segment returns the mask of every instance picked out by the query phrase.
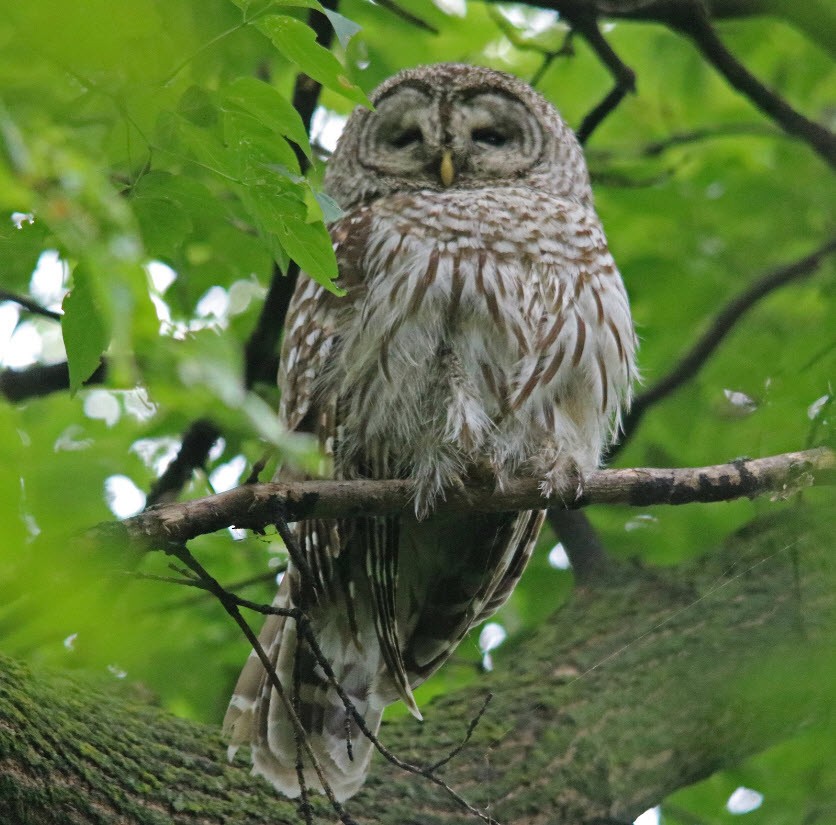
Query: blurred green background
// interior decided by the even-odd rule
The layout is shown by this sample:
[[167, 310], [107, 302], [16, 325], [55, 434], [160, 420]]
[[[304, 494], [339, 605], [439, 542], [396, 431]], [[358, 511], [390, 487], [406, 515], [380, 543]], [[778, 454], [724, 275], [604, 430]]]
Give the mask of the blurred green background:
[[[438, 29], [429, 33], [366, 0], [344, 0], [335, 21], [339, 35], [331, 54], [313, 44], [304, 2], [96, 0], [16, 4], [0, 16], [0, 287], [58, 309], [69, 286], [63, 337], [58, 323], [0, 301], [0, 369], [69, 359], [74, 388], [90, 375], [106, 348], [111, 367], [106, 385], [0, 405], [0, 649], [22, 659], [129, 681], [151, 699], [185, 717], [218, 723], [248, 646], [217, 604], [198, 592], [133, 577], [132, 572], [170, 573], [160, 553], [134, 560], [79, 551], [75, 539], [87, 526], [135, 511], [193, 419], [211, 416], [224, 431], [206, 467], [183, 492], [195, 498], [243, 479], [269, 443], [301, 462], [316, 460], [308, 443], [289, 439], [275, 427], [276, 390], [267, 383], [243, 390], [243, 344], [255, 324], [274, 266], [293, 258], [324, 283], [336, 273], [322, 218], [331, 207], [318, 191], [325, 156], [345, 115], [380, 81], [404, 67], [444, 60], [481, 63], [531, 79], [567, 33], [555, 13], [516, 5], [409, 0], [401, 5]], [[646, 386], [663, 377], [723, 304], [768, 269], [810, 253], [833, 232], [835, 199], [831, 171], [809, 147], [781, 132], [709, 67], [687, 41], [659, 25], [620, 22], [604, 27], [609, 43], [638, 74], [638, 87], [591, 137], [587, 150], [599, 212], [628, 289], [641, 341], [640, 361]], [[777, 291], [753, 309], [694, 380], [648, 414], [616, 465], [688, 466], [832, 443], [832, 382], [836, 339], [833, 261], [812, 277]], [[663, 802], [665, 823], [734, 822], [726, 804], [736, 787], [749, 787], [764, 796], [748, 823], [836, 822], [834, 748], [811, 732]], [[611, 553], [657, 565], [674, 565], [709, 549], [760, 512], [788, 506], [765, 500], [671, 508], [595, 507], [588, 513]], [[760, 78], [815, 121], [836, 124], [836, 78], [831, 53], [781, 19], [763, 17], [722, 23], [723, 41]], [[257, 577], [240, 593], [269, 601], [284, 551], [278, 538], [223, 532], [193, 541], [192, 552], [226, 585]], [[515, 596], [494, 620], [509, 636], [491, 655], [498, 669], [517, 637], [558, 607], [573, 585], [548, 530]], [[610, 76], [578, 37], [574, 55], [551, 61], [537, 84], [574, 128], [611, 87]], [[483, 651], [474, 633], [440, 675], [419, 691], [418, 702], [479, 677]], [[303, 125], [287, 104], [299, 68], [325, 84], [308, 147]], [[292, 142], [313, 158], [313, 170], [303, 179]]]

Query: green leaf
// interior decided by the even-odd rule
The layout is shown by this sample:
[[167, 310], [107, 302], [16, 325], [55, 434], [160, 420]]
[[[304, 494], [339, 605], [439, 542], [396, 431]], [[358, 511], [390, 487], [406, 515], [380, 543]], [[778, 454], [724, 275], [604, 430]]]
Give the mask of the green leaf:
[[322, 11], [328, 18], [331, 23], [339, 42], [343, 49], [347, 48], [351, 38], [361, 30], [361, 26], [348, 18], [331, 9], [323, 8]]
[[103, 354], [110, 342], [111, 330], [111, 316], [90, 272], [83, 264], [78, 264], [73, 273], [73, 287], [65, 297], [63, 303], [62, 333], [68, 361], [71, 393], [75, 393], [99, 366]]
[[178, 112], [185, 118], [195, 125], [201, 127], [209, 127], [218, 121], [218, 111], [213, 99], [209, 92], [201, 87], [193, 85], [184, 92], [178, 104]]
[[42, 221], [36, 220], [31, 224], [28, 219], [21, 219], [19, 229], [15, 226], [9, 216], [0, 215], [0, 261], [2, 261], [2, 271], [0, 275], [0, 282], [7, 288], [18, 290], [27, 290], [32, 273], [45, 246], [46, 238], [46, 228]]
[[297, 157], [287, 141], [273, 133], [255, 116], [239, 111], [226, 111], [224, 118], [224, 136], [230, 158], [236, 162], [236, 174], [245, 186], [273, 177], [267, 173], [269, 169], [274, 168], [290, 180], [298, 184], [303, 180]]
[[307, 223], [307, 206], [302, 199], [288, 190], [284, 190], [275, 185], [249, 186], [242, 194], [263, 234], [275, 237], [281, 246], [309, 275], [335, 294], [343, 294], [333, 282], [339, 275], [329, 233], [322, 222]]
[[172, 143], [175, 149], [180, 146], [208, 171], [233, 182], [237, 182], [237, 172], [235, 160], [211, 130], [198, 127], [181, 116], [171, 112], [163, 112], [159, 121], [157, 129], [160, 141], [166, 151], [171, 151]]
[[320, 191], [314, 191], [313, 193], [317, 203], [322, 211], [323, 219], [327, 225], [342, 218], [345, 214], [337, 202], [331, 197], [325, 193]]
[[226, 107], [237, 107], [256, 117], [266, 128], [288, 138], [298, 145], [308, 157], [312, 156], [308, 135], [302, 120], [295, 108], [280, 92], [269, 84], [255, 78], [239, 77], [222, 90], [222, 99]]
[[369, 102], [361, 90], [351, 82], [342, 66], [332, 53], [316, 42], [315, 34], [311, 28], [297, 19], [283, 15], [270, 15], [258, 21], [256, 25], [286, 57], [294, 63], [305, 73], [325, 86], [362, 105], [370, 106]]

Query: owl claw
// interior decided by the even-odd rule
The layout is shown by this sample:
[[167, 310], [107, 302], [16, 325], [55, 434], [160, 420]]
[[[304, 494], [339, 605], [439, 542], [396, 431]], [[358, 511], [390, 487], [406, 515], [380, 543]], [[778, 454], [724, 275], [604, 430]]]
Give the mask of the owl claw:
[[[549, 499], [556, 496], [564, 506], [577, 503], [584, 495], [584, 477], [583, 473], [574, 460], [564, 458], [558, 462], [549, 470], [545, 473], [539, 485], [539, 489], [543, 497]], [[570, 492], [574, 486], [574, 495]]]

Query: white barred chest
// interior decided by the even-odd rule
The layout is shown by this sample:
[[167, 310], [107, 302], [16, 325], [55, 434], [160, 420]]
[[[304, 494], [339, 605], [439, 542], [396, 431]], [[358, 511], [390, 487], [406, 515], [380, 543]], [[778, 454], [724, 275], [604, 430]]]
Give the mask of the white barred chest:
[[593, 210], [528, 189], [512, 188], [483, 191], [425, 192], [387, 197], [364, 209], [368, 232], [359, 264], [363, 283], [356, 291], [351, 315], [343, 319], [338, 370], [331, 376], [346, 407], [343, 436], [348, 455], [373, 452], [380, 472], [414, 476], [435, 492], [461, 477], [469, 465], [488, 462], [500, 478], [527, 466], [527, 472], [546, 473], [537, 456], [549, 454], [548, 467], [561, 456], [588, 470], [595, 466], [628, 392], [632, 376], [634, 340], [626, 296]]

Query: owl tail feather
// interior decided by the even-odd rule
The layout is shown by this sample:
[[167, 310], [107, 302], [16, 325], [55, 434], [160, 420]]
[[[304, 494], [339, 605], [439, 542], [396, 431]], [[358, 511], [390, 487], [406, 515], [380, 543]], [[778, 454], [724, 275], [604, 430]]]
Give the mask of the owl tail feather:
[[[293, 703], [307, 740], [325, 780], [339, 801], [349, 798], [359, 790], [365, 780], [375, 745], [359, 728], [304, 639], [298, 639], [295, 620], [271, 614], [266, 621], [259, 639], [275, 669], [287, 699]], [[299, 747], [295, 726], [286, 703], [273, 686], [259, 658], [252, 652], [239, 678], [224, 721], [224, 731], [228, 739], [230, 760], [240, 746], [250, 746], [254, 774], [261, 775], [288, 797], [298, 797], [301, 791], [296, 767]], [[346, 612], [337, 610], [314, 622], [314, 631], [324, 657], [330, 664], [338, 682], [363, 720], [367, 730], [376, 737], [385, 706], [398, 699], [370, 617], [358, 624], [367, 630], [351, 637], [344, 625]], [[305, 785], [312, 791], [324, 792], [316, 771], [304, 749], [301, 753]], [[274, 606], [287, 607], [291, 604], [290, 587], [282, 583]]]
[[416, 703], [401, 651], [402, 645], [398, 629], [396, 598], [398, 589], [399, 523], [396, 517], [364, 519], [359, 528], [364, 538], [366, 571], [374, 606], [373, 615], [379, 648], [393, 686], [398, 696], [417, 720], [423, 721], [423, 717]]

